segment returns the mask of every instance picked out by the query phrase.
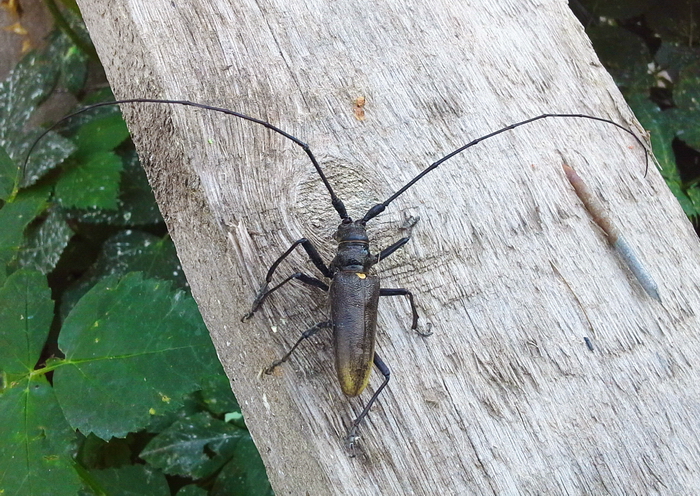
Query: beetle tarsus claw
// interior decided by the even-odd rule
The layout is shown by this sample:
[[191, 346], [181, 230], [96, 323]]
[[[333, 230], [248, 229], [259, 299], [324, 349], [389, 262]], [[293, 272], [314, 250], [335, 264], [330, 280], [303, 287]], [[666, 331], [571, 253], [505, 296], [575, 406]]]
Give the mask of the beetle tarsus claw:
[[350, 430], [347, 435], [345, 439], [345, 443], [346, 447], [350, 453], [349, 457], [354, 458], [356, 455], [355, 451], [355, 447], [357, 440], [361, 437], [357, 433], [357, 427], [355, 424]]
[[414, 330], [416, 333], [423, 337], [428, 337], [432, 335], [433, 334], [432, 327], [432, 323], [428, 322], [426, 326], [425, 330], [421, 329], [420, 327], [416, 327]]

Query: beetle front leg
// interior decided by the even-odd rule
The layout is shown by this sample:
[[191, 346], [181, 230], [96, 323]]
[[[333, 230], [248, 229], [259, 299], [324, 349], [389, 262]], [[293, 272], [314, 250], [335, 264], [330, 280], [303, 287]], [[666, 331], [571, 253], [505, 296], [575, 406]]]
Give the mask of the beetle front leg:
[[418, 333], [420, 335], [424, 337], [432, 335], [431, 326], [432, 325], [428, 324], [428, 329], [425, 331], [418, 329], [418, 319], [419, 317], [412, 293], [408, 290], [403, 288], [380, 288], [380, 296], [395, 296], [402, 295], [408, 297], [412, 315], [412, 324], [411, 329]]
[[325, 322], [317, 323], [302, 334], [301, 336], [289, 351], [280, 359], [276, 361], [264, 370], [265, 374], [271, 375], [275, 368], [288, 360], [292, 354], [301, 343], [303, 341], [309, 338], [318, 332], [321, 329], [330, 328], [334, 327], [330, 321]]
[[307, 238], [303, 238], [296, 241], [272, 264], [267, 273], [265, 281], [257, 293], [250, 312], [242, 317], [241, 321], [245, 322], [251, 318], [268, 295], [291, 280], [295, 279], [312, 286], [328, 291], [328, 286], [317, 278], [300, 273], [296, 273], [286, 279], [281, 283], [271, 289], [268, 289], [269, 285], [276, 270], [279, 265], [297, 246], [301, 245], [306, 252], [312, 262], [322, 273], [325, 277], [332, 278], [333, 273], [326, 265], [318, 252], [311, 242]]
[[345, 440], [346, 446], [351, 453], [351, 457], [355, 457], [354, 448], [356, 442], [359, 437], [357, 433], [359, 424], [368, 414], [372, 406], [375, 402], [382, 391], [387, 385], [390, 379], [390, 371], [388, 367], [379, 356], [375, 351], [374, 358], [374, 364], [385, 378], [383, 382], [370, 399], [358, 417], [354, 420], [352, 425]]

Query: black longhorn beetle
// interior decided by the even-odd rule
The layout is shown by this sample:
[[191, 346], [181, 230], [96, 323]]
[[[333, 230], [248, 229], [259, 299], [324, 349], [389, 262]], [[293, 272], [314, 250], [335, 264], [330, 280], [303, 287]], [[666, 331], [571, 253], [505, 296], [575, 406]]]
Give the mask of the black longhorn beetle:
[[[632, 136], [645, 149], [646, 167], [648, 171], [648, 157], [644, 144], [632, 131], [609, 119], [581, 114], [553, 113], [540, 115], [510, 125], [473, 140], [434, 162], [386, 200], [370, 208], [360, 220], [354, 220], [349, 216], [343, 203], [336, 195], [308, 144], [267, 122], [231, 110], [183, 100], [166, 100], [143, 98], [135, 98], [99, 103], [86, 107], [59, 120], [40, 135], [30, 147], [23, 165], [24, 170], [31, 152], [42, 137], [62, 122], [84, 112], [103, 106], [136, 103], [176, 104], [223, 113], [261, 125], [299, 145], [307, 155], [329, 193], [332, 205], [342, 220], [334, 236], [338, 244], [336, 257], [327, 266], [311, 242], [305, 238], [295, 241], [269, 268], [265, 281], [256, 296], [250, 312], [240, 320], [245, 321], [252, 317], [268, 296], [292, 280], [296, 280], [329, 293], [331, 308], [330, 320], [318, 323], [307, 330], [284, 356], [264, 370], [269, 374], [276, 367], [289, 359], [300, 343], [322, 329], [333, 329], [336, 370], [343, 393], [351, 397], [359, 395], [367, 387], [373, 363], [385, 378], [351, 426], [346, 438], [346, 444], [353, 455], [359, 425], [390, 380], [390, 370], [375, 351], [375, 336], [379, 296], [408, 296], [412, 314], [411, 329], [427, 336], [431, 333], [418, 331], [418, 315], [412, 293], [404, 288], [381, 288], [378, 276], [370, 274], [372, 266], [395, 252], [409, 241], [411, 228], [418, 219], [410, 219], [404, 227], [408, 231], [407, 235], [374, 255], [370, 251], [366, 223], [384, 211], [387, 206], [427, 174], [449, 159], [480, 142], [523, 125], [546, 118], [580, 118], [611, 124]], [[330, 284], [300, 272], [294, 273], [275, 286], [268, 288], [280, 263], [299, 245], [303, 248], [317, 269], [330, 280]]]

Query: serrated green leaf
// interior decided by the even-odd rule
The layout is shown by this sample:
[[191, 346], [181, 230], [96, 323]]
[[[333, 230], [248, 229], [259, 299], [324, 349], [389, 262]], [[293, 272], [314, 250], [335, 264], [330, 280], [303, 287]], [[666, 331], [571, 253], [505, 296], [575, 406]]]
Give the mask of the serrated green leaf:
[[142, 465], [128, 465], [123, 467], [103, 470], [96, 470], [90, 471], [90, 475], [94, 480], [104, 494], [126, 496], [170, 496], [170, 490], [166, 479], [162, 473], [150, 467]]
[[7, 200], [13, 192], [18, 173], [18, 167], [6, 152], [4, 148], [0, 146], [0, 200]]
[[40, 190], [31, 190], [23, 191], [15, 197], [14, 201], [6, 203], [0, 210], [0, 251], [0, 264], [4, 265], [10, 261], [18, 251], [24, 240], [24, 229], [45, 209], [49, 191], [45, 188]]
[[27, 270], [20, 270], [9, 276], [0, 290], [0, 355], [0, 371], [13, 374], [27, 374], [34, 369], [47, 338], [53, 317], [53, 303], [46, 279], [41, 273]]
[[209, 411], [215, 414], [224, 414], [234, 412], [240, 412], [240, 407], [232, 392], [230, 383], [228, 377], [224, 374], [205, 378], [202, 382], [202, 390], [201, 392], [202, 398]]
[[80, 127], [73, 138], [73, 142], [78, 146], [77, 152], [78, 156], [88, 156], [98, 152], [111, 151], [129, 137], [129, 133], [125, 123], [120, 114], [112, 114], [92, 119], [87, 122]]
[[55, 208], [39, 226], [31, 226], [27, 229], [26, 240], [18, 255], [18, 262], [21, 267], [37, 270], [45, 274], [51, 272], [56, 265], [61, 255], [74, 233], [59, 212]]
[[65, 321], [58, 342], [66, 357], [64, 362], [55, 366], [54, 384], [59, 401], [71, 425], [86, 434], [91, 432], [104, 439], [124, 436], [127, 432], [139, 430], [148, 424], [153, 416], [182, 406], [184, 395], [199, 388], [198, 383], [201, 377], [220, 373], [221, 369], [208, 334], [193, 299], [182, 292], [171, 292], [169, 283], [155, 280], [145, 280], [139, 273], [132, 273], [119, 280], [113, 276], [100, 282], [78, 302]]
[[0, 85], [0, 144], [14, 160], [18, 161], [20, 157], [15, 153], [23, 132], [23, 128], [38, 105], [49, 95], [55, 84], [58, 74], [58, 62], [44, 56], [37, 50], [26, 55], [11, 72], [9, 76]]
[[88, 55], [77, 47], [73, 45], [64, 52], [61, 65], [61, 84], [74, 94], [78, 94], [82, 90], [87, 78], [88, 70], [87, 64], [89, 60]]
[[210, 494], [214, 496], [272, 496], [273, 492], [269, 484], [264, 466], [259, 456], [258, 452], [248, 433], [237, 445], [232, 460], [224, 466], [215, 481]]
[[187, 288], [187, 283], [173, 243], [169, 236], [159, 237], [142, 231], [126, 230], [118, 233], [106, 241], [98, 258], [85, 275], [73, 286], [65, 291], [62, 303], [62, 314], [66, 316], [68, 312], [83, 295], [99, 281], [108, 276], [123, 276], [130, 272], [143, 272], [146, 277], [172, 281], [179, 288]]
[[60, 204], [67, 208], [89, 208], [116, 209], [119, 190], [119, 182], [122, 165], [121, 159], [112, 152], [97, 152], [87, 157], [83, 161], [72, 167], [63, 174], [56, 184], [55, 195]]
[[33, 376], [30, 380], [26, 379], [6, 390], [0, 397], [0, 490], [0, 494], [23, 496], [74, 496], [81, 486], [81, 482], [73, 466], [72, 456], [74, 452], [75, 433], [69, 427], [56, 400], [53, 390], [44, 376]]
[[[22, 178], [20, 182], [20, 187], [27, 187], [34, 184], [48, 172], [54, 169], [63, 162], [76, 150], [76, 146], [68, 139], [63, 137], [52, 131], [43, 136], [33, 149], [25, 167], [22, 172]], [[17, 155], [20, 166], [24, 166], [24, 162], [30, 147], [40, 135], [43, 131], [37, 131], [29, 133], [17, 147]]]
[[230, 459], [239, 440], [248, 436], [247, 431], [235, 426], [213, 418], [207, 412], [200, 412], [185, 419], [179, 420], [153, 438], [141, 453], [140, 457], [155, 467], [159, 468], [168, 474], [198, 479], [211, 475]]
[[116, 211], [98, 210], [80, 211], [71, 211], [69, 215], [80, 222], [109, 224], [117, 226], [140, 226], [158, 224], [163, 222], [162, 218], [144, 171], [134, 150], [130, 150], [123, 158], [124, 170], [121, 177], [121, 187]]

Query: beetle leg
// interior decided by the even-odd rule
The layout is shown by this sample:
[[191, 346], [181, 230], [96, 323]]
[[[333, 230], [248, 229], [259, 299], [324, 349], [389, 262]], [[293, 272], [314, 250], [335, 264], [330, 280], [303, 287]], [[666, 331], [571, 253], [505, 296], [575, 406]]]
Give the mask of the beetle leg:
[[405, 222], [401, 229], [407, 231], [406, 236], [405, 236], [394, 243], [380, 252], [377, 258], [377, 263], [392, 254], [407, 243], [410, 239], [412, 229], [421, 217], [414, 217], [412, 216]]
[[307, 339], [315, 334], [321, 329], [328, 328], [332, 328], [332, 324], [329, 320], [325, 322], [317, 323], [302, 334], [301, 336], [290, 350], [280, 359], [276, 361], [264, 370], [264, 374], [271, 374], [275, 368], [288, 360], [292, 354], [300, 344], [303, 341]]
[[388, 367], [375, 351], [374, 358], [374, 364], [379, 370], [384, 377], [384, 381], [375, 392], [366, 405], [358, 417], [354, 421], [345, 440], [347, 448], [351, 451], [351, 456], [354, 457], [354, 447], [356, 442], [359, 437], [357, 433], [359, 424], [368, 415], [369, 411], [382, 391], [388, 384], [390, 377], [390, 371]]
[[244, 322], [250, 319], [259, 308], [269, 295], [290, 281], [294, 279], [298, 280], [308, 285], [316, 287], [327, 292], [329, 288], [324, 282], [314, 277], [301, 273], [297, 272], [288, 277], [279, 284], [268, 290], [268, 285], [265, 283], [256, 296], [250, 312], [242, 317], [240, 321]]
[[403, 288], [380, 288], [380, 296], [393, 296], [404, 295], [408, 297], [412, 313], [412, 324], [411, 329], [415, 331], [420, 335], [426, 337], [432, 335], [432, 331], [430, 329], [430, 324], [428, 325], [428, 329], [425, 331], [418, 329], [418, 314], [412, 293], [408, 290]]
[[280, 263], [298, 246], [301, 245], [306, 252], [312, 262], [325, 277], [332, 278], [333, 274], [331, 270], [326, 265], [318, 252], [312, 243], [305, 237], [294, 242], [286, 252], [284, 253], [273, 263], [268, 271], [266, 278], [266, 284], [269, 284], [275, 271]]

